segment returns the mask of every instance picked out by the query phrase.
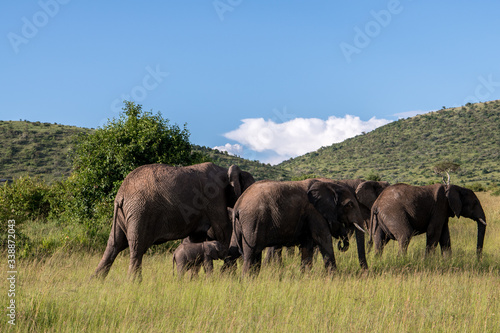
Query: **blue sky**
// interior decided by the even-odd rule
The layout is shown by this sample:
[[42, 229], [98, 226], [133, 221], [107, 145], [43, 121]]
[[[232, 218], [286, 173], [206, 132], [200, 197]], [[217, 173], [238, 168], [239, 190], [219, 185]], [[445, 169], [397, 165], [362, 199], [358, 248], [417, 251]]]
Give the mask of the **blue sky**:
[[132, 100], [180, 125], [187, 123], [193, 143], [227, 150], [247, 158], [275, 163], [370, 130], [402, 117], [472, 102], [500, 99], [500, 1], [330, 1], [256, 1], [242, 0], [172, 1], [94, 1], [62, 0], [2, 1], [0, 16], [0, 119], [40, 121], [96, 128], [120, 113], [122, 99]]

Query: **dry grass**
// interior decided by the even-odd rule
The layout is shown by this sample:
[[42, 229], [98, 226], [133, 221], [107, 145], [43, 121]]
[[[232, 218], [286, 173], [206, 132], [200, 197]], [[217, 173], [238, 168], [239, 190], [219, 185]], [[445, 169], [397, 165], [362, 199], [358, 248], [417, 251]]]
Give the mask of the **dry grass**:
[[[316, 259], [312, 272], [300, 274], [298, 257], [285, 257], [284, 267], [271, 266], [263, 268], [260, 275], [254, 278], [241, 278], [239, 272], [235, 275], [221, 275], [217, 269], [212, 277], [202, 275], [197, 280], [179, 279], [173, 275], [171, 255], [149, 255], [144, 260], [144, 278], [141, 284], [128, 282], [125, 276], [129, 258], [120, 254], [105, 282], [88, 280], [101, 256], [78, 253], [67, 253], [63, 248], [47, 259], [20, 261], [16, 299], [17, 309], [17, 330], [25, 332], [175, 332], [298, 332], [302, 331], [329, 332], [335, 331], [354, 332], [372, 331], [377, 332], [497, 332], [500, 322], [500, 198], [480, 193], [480, 200], [485, 208], [488, 224], [483, 261], [478, 263], [475, 257], [476, 223], [466, 219], [451, 221], [452, 258], [444, 261], [439, 254], [424, 259], [425, 236], [413, 238], [407, 257], [398, 257], [396, 243], [390, 242], [380, 260], [368, 255], [370, 270], [362, 273], [356, 258], [355, 245], [345, 254], [336, 253], [338, 272], [332, 276], [324, 275], [320, 257]], [[0, 325], [1, 332], [6, 332], [9, 326], [5, 317]], [[0, 304], [8, 304], [7, 292], [0, 294]]]

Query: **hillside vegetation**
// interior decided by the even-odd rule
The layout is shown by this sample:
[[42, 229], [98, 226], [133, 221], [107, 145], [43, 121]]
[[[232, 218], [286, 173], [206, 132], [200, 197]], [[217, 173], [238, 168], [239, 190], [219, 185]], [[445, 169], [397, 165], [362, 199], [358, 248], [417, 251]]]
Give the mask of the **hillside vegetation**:
[[217, 150], [202, 146], [195, 146], [194, 150], [205, 155], [216, 164], [227, 168], [228, 167], [233, 164], [238, 165], [243, 170], [250, 172], [256, 180], [270, 179], [277, 180], [289, 180], [291, 176], [290, 172], [279, 167], [274, 167], [269, 164], [260, 163], [259, 161], [253, 161], [231, 155], [226, 152], [222, 152]]
[[[460, 164], [460, 170], [452, 175], [452, 183], [469, 186], [474, 184], [486, 187], [500, 186], [500, 100], [485, 103], [471, 104], [462, 107], [446, 109], [392, 122], [373, 131], [289, 160], [275, 166], [241, 158], [206, 147], [194, 146], [194, 150], [208, 156], [214, 163], [227, 167], [232, 164], [236, 164], [253, 174], [256, 179], [288, 180], [306, 175], [314, 175], [335, 178], [379, 177], [392, 183], [403, 182], [421, 185], [442, 180], [441, 176], [433, 173], [433, 166], [444, 161]], [[0, 144], [0, 178], [16, 178], [22, 175], [40, 176], [46, 180], [59, 180], [69, 175], [71, 170], [71, 163], [67, 154], [73, 145], [76, 134], [91, 130], [81, 128], [45, 123], [21, 121], [1, 121], [0, 128], [1, 137]]]
[[433, 173], [433, 166], [442, 161], [447, 161], [460, 164], [461, 168], [456, 174], [452, 174], [452, 183], [470, 185], [478, 182], [488, 187], [500, 184], [500, 100], [486, 103], [470, 104], [463, 107], [446, 109], [392, 122], [373, 131], [318, 150], [284, 162], [277, 166], [289, 172], [293, 176], [312, 173], [321, 176], [336, 178], [349, 178], [377, 176], [392, 183], [403, 182], [423, 185], [431, 182], [440, 181], [442, 177]]
[[73, 146], [77, 135], [80, 133], [90, 131], [87, 129], [56, 124], [24, 121], [0, 121], [0, 179], [16, 179], [23, 175], [39, 176], [49, 181], [56, 179], [61, 179], [70, 175], [71, 169], [71, 162], [68, 158], [68, 152]]

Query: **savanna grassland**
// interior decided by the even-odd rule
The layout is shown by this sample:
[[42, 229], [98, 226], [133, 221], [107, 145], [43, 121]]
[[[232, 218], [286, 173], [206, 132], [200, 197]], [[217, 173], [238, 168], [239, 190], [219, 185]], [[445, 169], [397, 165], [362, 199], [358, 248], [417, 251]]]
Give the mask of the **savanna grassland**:
[[[266, 332], [430, 332], [497, 332], [500, 325], [500, 198], [484, 193], [477, 193], [486, 213], [488, 224], [482, 261], [477, 262], [475, 252], [477, 225], [471, 220], [463, 218], [450, 220], [453, 255], [448, 259], [442, 259], [438, 249], [434, 255], [424, 258], [425, 236], [418, 236], [411, 240], [407, 257], [397, 256], [398, 246], [393, 240], [386, 247], [381, 259], [374, 258], [373, 253], [368, 255], [370, 269], [364, 273], [358, 266], [354, 240], [346, 253], [336, 252], [338, 271], [332, 276], [325, 275], [319, 255], [310, 272], [300, 274], [298, 254], [285, 256], [283, 267], [272, 265], [263, 267], [260, 275], [254, 278], [241, 278], [239, 269], [234, 275], [221, 275], [217, 268], [222, 264], [217, 261], [215, 273], [209, 278], [202, 273], [198, 279], [178, 278], [173, 272], [171, 252], [144, 256], [143, 283], [131, 283], [126, 278], [128, 259], [126, 251], [119, 255], [105, 282], [89, 279], [103, 253], [89, 253], [73, 248], [60, 248], [51, 256], [19, 260], [17, 265], [18, 277], [16, 288], [16, 327], [11, 327], [3, 315], [0, 331], [15, 330], [25, 332]], [[2, 307], [8, 303], [7, 293], [4, 289], [0, 296]]]

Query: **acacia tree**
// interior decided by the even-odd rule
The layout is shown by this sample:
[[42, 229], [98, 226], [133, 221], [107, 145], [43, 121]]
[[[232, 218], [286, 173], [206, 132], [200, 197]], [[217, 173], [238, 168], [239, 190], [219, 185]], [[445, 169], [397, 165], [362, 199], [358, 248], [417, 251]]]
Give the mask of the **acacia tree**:
[[124, 101], [124, 112], [118, 117], [110, 120], [103, 127], [91, 132], [80, 135], [75, 149], [72, 154], [74, 171], [70, 178], [75, 187], [74, 192], [76, 209], [79, 218], [89, 221], [104, 212], [104, 221], [112, 214], [112, 203], [123, 180], [129, 172], [142, 165], [154, 163], [163, 163], [173, 165], [190, 165], [204, 161], [205, 157], [199, 153], [193, 153], [186, 124], [182, 129], [177, 125], [170, 125], [168, 119], [164, 119], [159, 112], [155, 114], [142, 111], [142, 106], [129, 101]]
[[[459, 170], [460, 169], [460, 165], [459, 164], [447, 161], [444, 161], [437, 164], [433, 167], [433, 171], [437, 174], [440, 174], [442, 177], [442, 182], [446, 185], [450, 185], [450, 178], [451, 180], [450, 174], [451, 172], [455, 172]], [[444, 176], [444, 175], [446, 174], [447, 178], [446, 182]]]

